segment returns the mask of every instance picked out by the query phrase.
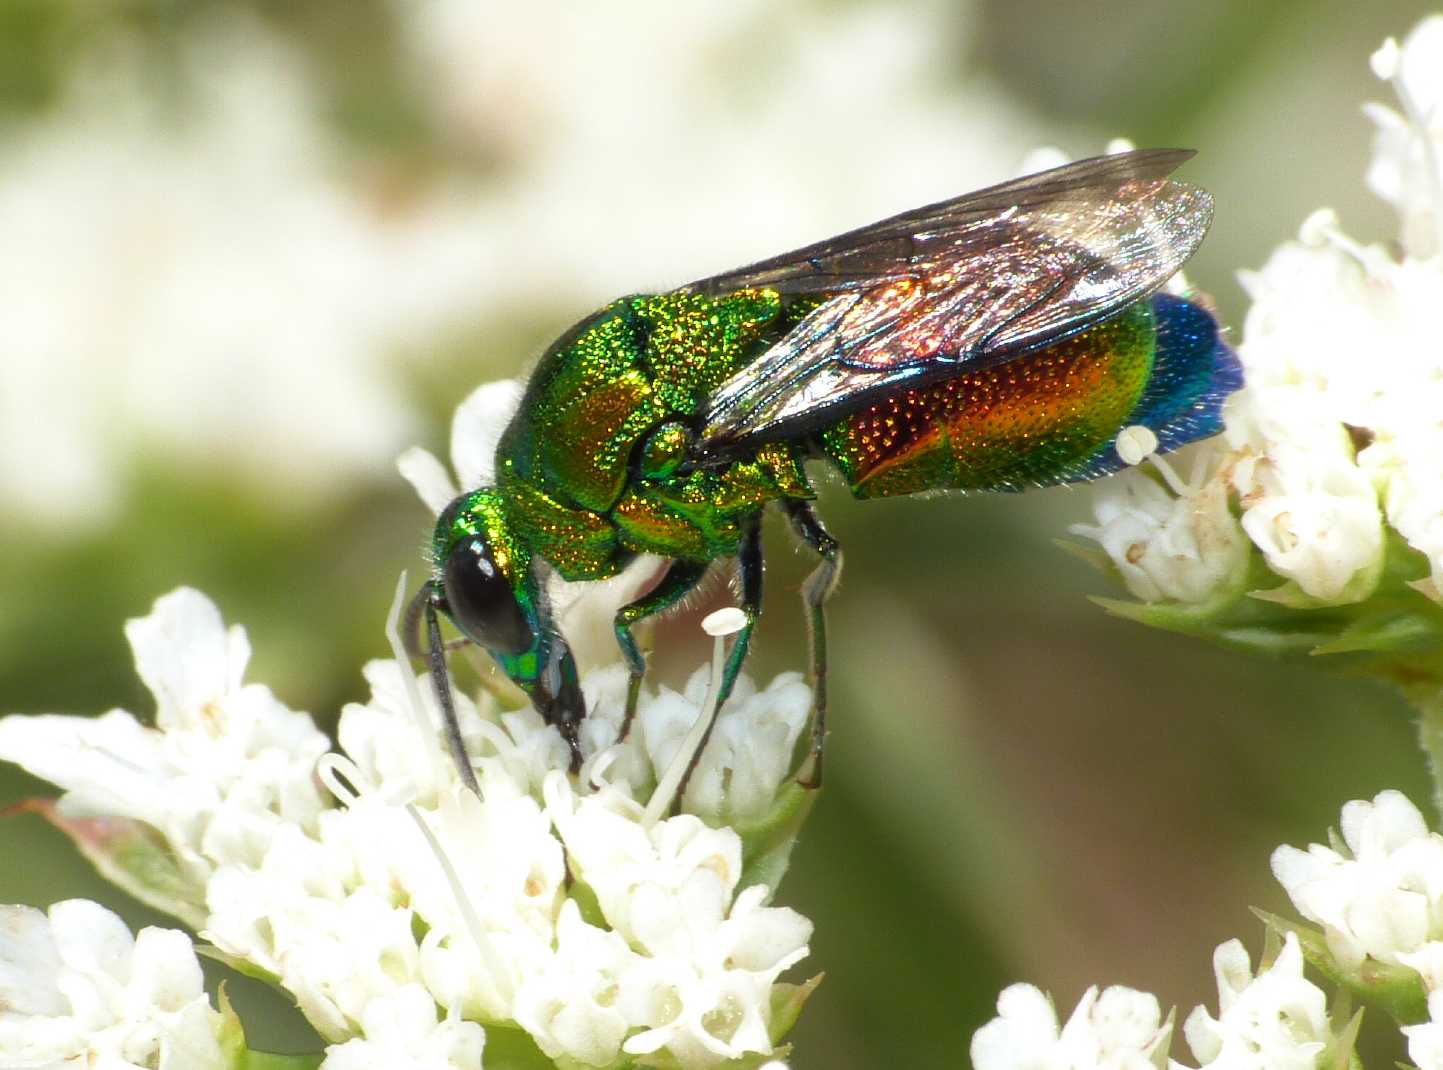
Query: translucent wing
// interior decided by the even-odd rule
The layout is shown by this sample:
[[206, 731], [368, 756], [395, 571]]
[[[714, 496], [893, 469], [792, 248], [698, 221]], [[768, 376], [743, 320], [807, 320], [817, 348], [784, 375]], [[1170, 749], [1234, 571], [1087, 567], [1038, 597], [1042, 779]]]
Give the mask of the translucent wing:
[[795, 434], [866, 404], [878, 394], [1002, 361], [1085, 329], [1159, 287], [1192, 255], [1212, 219], [1212, 198], [1204, 191], [1166, 177], [1193, 153], [1186, 150], [1144, 150], [1084, 160], [912, 211], [812, 246], [693, 284], [692, 288], [712, 295], [750, 287], [770, 287], [789, 295], [821, 295], [830, 298], [803, 318], [785, 338], [719, 388], [710, 401], [701, 448], [713, 452], [744, 441]]

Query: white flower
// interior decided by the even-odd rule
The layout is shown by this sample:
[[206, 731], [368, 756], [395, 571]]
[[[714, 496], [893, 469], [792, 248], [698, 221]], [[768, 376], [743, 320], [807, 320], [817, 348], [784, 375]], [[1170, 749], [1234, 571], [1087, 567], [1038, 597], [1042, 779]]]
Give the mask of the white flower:
[[548, 809], [565, 843], [576, 875], [592, 889], [607, 923], [644, 959], [652, 982], [642, 1022], [651, 1028], [625, 1042], [627, 1053], [645, 1054], [666, 1048], [687, 1062], [703, 1064], [748, 1053], [770, 1051], [768, 990], [781, 972], [805, 956], [812, 925], [790, 909], [763, 906], [768, 889], [755, 885], [737, 895], [742, 865], [740, 840], [732, 830], [709, 828], [693, 815], [679, 815], [647, 828], [640, 822], [642, 808], [612, 788], [578, 798], [556, 772], [547, 781]]
[[[1100, 484], [1093, 498], [1096, 525], [1074, 525], [1068, 530], [1095, 540], [1106, 551], [1134, 596], [1144, 601], [1175, 600], [1185, 602], [1201, 602], [1242, 582], [1247, 564], [1247, 541], [1230, 511], [1227, 472], [1219, 471], [1208, 478], [1178, 485], [1172, 494], [1165, 485], [1133, 467]], [[1197, 456], [1206, 464], [1213, 459], [1205, 452]], [[1171, 475], [1171, 469], [1163, 466], [1164, 480]]]
[[[127, 626], [140, 674], [157, 698], [155, 729], [118, 710], [101, 719], [12, 717], [0, 722], [0, 751], [68, 787], [67, 811], [145, 821], [161, 831], [164, 850], [190, 868], [203, 936], [283, 986], [332, 1047], [326, 1065], [472, 1066], [483, 1036], [475, 1020], [524, 1028], [553, 1057], [604, 1066], [626, 1055], [651, 1055], [689, 1067], [773, 1052], [772, 999], [779, 975], [806, 955], [812, 925], [792, 910], [767, 905], [768, 888], [744, 885], [740, 834], [687, 814], [656, 821], [642, 803], [679, 757], [676, 737], [701, 715], [703, 682], [696, 679], [684, 694], [644, 692], [632, 739], [617, 742], [625, 673], [614, 666], [589, 674], [584, 687], [596, 700], [582, 781], [574, 786], [565, 771], [570, 754], [532, 709], [501, 713], [489, 697], [479, 706], [458, 693], [457, 704], [481, 793], [463, 789], [443, 745], [428, 677], [391, 661], [367, 666], [372, 701], [346, 707], [338, 734], [355, 759], [320, 754], [326, 743], [306, 716], [287, 710], [262, 686], [242, 682], [249, 651], [242, 629], [224, 627], [216, 608], [198, 592], [182, 589], [159, 600], [152, 615]], [[695, 804], [713, 814], [763, 816], [776, 800], [811, 694], [793, 674], [760, 691], [743, 677], [713, 736], [718, 753], [699, 768]], [[0, 972], [0, 1001], [26, 1018], [26, 1037], [35, 1037], [34, 1014], [75, 1017], [28, 977], [53, 977], [63, 964], [30, 924], [11, 943], [26, 973]], [[61, 1041], [84, 1035], [84, 1023], [54, 1027]], [[346, 806], [336, 807], [319, 792], [317, 776]], [[143, 868], [130, 878], [148, 892]], [[146, 931], [136, 948], [161, 939]]]
[[85, 900], [70, 900], [53, 905], [47, 913], [28, 907], [0, 906], [0, 1064], [7, 1066], [41, 1066], [149, 1067], [158, 1070], [205, 1070], [230, 1066], [221, 1044], [222, 1017], [207, 1001], [199, 964], [187, 936], [175, 930], [147, 927], [133, 937], [119, 917], [99, 905]]
[[[807, 722], [813, 694], [799, 673], [789, 672], [777, 676], [761, 691], [746, 674], [739, 676], [687, 787], [683, 808], [715, 825], [760, 817], [772, 806], [782, 782], [789, 774], [794, 745]], [[630, 741], [615, 744], [624, 710], [626, 676], [624, 668], [618, 665], [595, 671], [583, 681], [589, 710], [582, 743], [612, 747], [618, 758], [606, 773], [613, 783], [626, 783], [633, 796], [657, 782], [673, 761], [689, 729], [702, 714], [708, 688], [708, 670], [704, 665], [693, 672], [681, 693], [662, 687], [655, 696], [645, 692], [638, 706], [637, 723]]]
[[98, 718], [53, 715], [0, 718], [0, 755], [67, 789], [60, 808], [70, 816], [118, 816], [143, 821], [160, 831], [191, 878], [203, 881], [222, 861], [258, 864], [276, 833], [286, 826], [311, 827], [325, 804], [312, 775], [315, 762], [329, 744], [306, 715], [286, 708], [263, 686], [241, 682], [250, 651], [243, 628], [226, 629], [214, 604], [194, 589], [182, 588], [158, 600], [150, 616], [129, 622], [127, 630], [139, 673], [156, 699], [155, 727], [144, 726], [129, 712], [114, 710]]
[[449, 1015], [438, 1022], [433, 998], [419, 985], [406, 985], [395, 992], [372, 1000], [365, 1009], [362, 1024], [364, 1039], [355, 1039], [328, 1048], [321, 1070], [475, 1070], [481, 1066], [485, 1035], [481, 1026]]
[[1421, 20], [1401, 47], [1391, 38], [1373, 55], [1372, 66], [1378, 77], [1392, 84], [1404, 114], [1374, 103], [1364, 108], [1377, 127], [1373, 162], [1367, 174], [1369, 186], [1397, 209], [1401, 217], [1403, 241], [1412, 256], [1424, 258], [1443, 253], [1443, 174], [1438, 161], [1443, 152], [1443, 32], [1443, 15], [1434, 15]]
[[1155, 996], [1122, 986], [1112, 986], [1100, 992], [1096, 986], [1089, 988], [1061, 1031], [1052, 1001], [1033, 985], [1015, 984], [1001, 992], [997, 1002], [998, 1016], [975, 1033], [971, 1043], [972, 1066], [980, 1070], [1161, 1070], [1166, 1060], [1172, 1030], [1171, 1021], [1164, 1022]]
[[1408, 1041], [1408, 1051], [1411, 1062], [1420, 1070], [1443, 1070], [1443, 991], [1434, 990], [1428, 997], [1429, 1022], [1403, 1027], [1402, 1031]]
[[[1437, 309], [1443, 301], [1443, 64], [1443, 15], [1420, 22], [1402, 46], [1391, 40], [1373, 56], [1374, 71], [1393, 86], [1404, 114], [1373, 104], [1366, 109], [1379, 128], [1367, 181], [1401, 213], [1403, 254], [1348, 238], [1331, 210], [1318, 210], [1302, 223], [1298, 240], [1283, 244], [1259, 270], [1239, 273], [1251, 302], [1238, 352], [1246, 384], [1224, 407], [1225, 441], [1212, 443], [1213, 469], [1225, 474], [1227, 497], [1239, 505], [1244, 532], [1284, 585], [1253, 593], [1294, 606], [1340, 605], [1367, 599], [1383, 575], [1386, 524], [1430, 560], [1431, 577], [1413, 586], [1435, 601], [1443, 601], [1443, 360], [1437, 337]], [[1149, 534], [1170, 514], [1174, 542], [1216, 526], [1214, 510], [1189, 517], [1181, 492], [1174, 513], [1163, 499], [1121, 509], [1122, 519], [1080, 531], [1103, 541], [1134, 593], [1146, 600], [1200, 601], [1229, 589], [1225, 578], [1192, 573], [1197, 585], [1162, 582], [1156, 556], [1144, 561]], [[1125, 492], [1101, 489], [1113, 501], [1098, 511], [1113, 510]]]
[[1219, 1013], [1215, 1019], [1203, 1006], [1196, 1007], [1184, 1023], [1184, 1034], [1195, 1058], [1205, 1070], [1314, 1070], [1332, 1039], [1323, 991], [1304, 978], [1302, 954], [1295, 935], [1289, 934], [1274, 964], [1253, 977], [1249, 956], [1240, 941], [1232, 940], [1218, 946], [1213, 959], [1219, 992]]
[[1312, 843], [1305, 852], [1289, 846], [1278, 847], [1272, 858], [1273, 871], [1301, 914], [1323, 927], [1330, 950], [1345, 968], [1357, 967], [1365, 956], [1396, 964], [1429, 941], [1443, 939], [1443, 837], [1429, 832], [1420, 811], [1398, 791], [1383, 791], [1371, 801], [1351, 801], [1342, 808], [1340, 827], [1346, 851]]

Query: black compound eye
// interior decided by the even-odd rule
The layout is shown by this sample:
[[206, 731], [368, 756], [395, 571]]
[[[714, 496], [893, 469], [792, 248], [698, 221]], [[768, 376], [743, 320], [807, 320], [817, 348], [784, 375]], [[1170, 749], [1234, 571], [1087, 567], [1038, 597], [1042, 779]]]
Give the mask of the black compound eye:
[[456, 544], [447, 557], [442, 578], [448, 613], [460, 630], [473, 640], [495, 652], [515, 655], [526, 651], [534, 643], [531, 627], [516, 598], [510, 583], [495, 563], [484, 540], [477, 538], [467, 538]]

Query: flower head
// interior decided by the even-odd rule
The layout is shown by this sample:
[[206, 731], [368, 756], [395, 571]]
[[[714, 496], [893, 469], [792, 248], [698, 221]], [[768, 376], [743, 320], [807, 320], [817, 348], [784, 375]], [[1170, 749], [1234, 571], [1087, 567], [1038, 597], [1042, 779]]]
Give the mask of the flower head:
[[1331, 847], [1312, 843], [1305, 851], [1289, 846], [1278, 847], [1272, 858], [1273, 872], [1302, 916], [1322, 926], [1331, 952], [1343, 968], [1355, 969], [1366, 956], [1390, 964], [1404, 963], [1428, 943], [1443, 940], [1443, 837], [1429, 831], [1419, 810], [1398, 791], [1382, 792], [1371, 801], [1351, 801], [1343, 807], [1340, 825], [1343, 843]]
[[1346, 234], [1333, 211], [1318, 210], [1257, 270], [1239, 274], [1251, 302], [1237, 350], [1246, 382], [1223, 406], [1224, 434], [1200, 446], [1202, 481], [1151, 483], [1127, 473], [1097, 489], [1097, 523], [1073, 529], [1097, 541], [1134, 595], [1149, 605], [1109, 604], [1109, 608], [1138, 620], [1276, 651], [1361, 654], [1406, 662], [1416, 678], [1419, 650], [1443, 640], [1433, 605], [1443, 601], [1443, 367], [1438, 357], [1436, 311], [1443, 298], [1443, 138], [1438, 71], [1443, 65], [1443, 16], [1422, 21], [1402, 46], [1391, 41], [1373, 57], [1374, 70], [1392, 85], [1402, 111], [1371, 105], [1367, 111], [1379, 128], [1368, 182], [1400, 210], [1402, 246], [1361, 243]]
[[312, 828], [326, 802], [313, 775], [315, 762], [330, 746], [307, 715], [286, 708], [265, 686], [242, 682], [250, 651], [243, 629], [226, 629], [214, 604], [194, 589], [182, 588], [158, 600], [150, 616], [129, 622], [126, 629], [140, 675], [155, 698], [154, 728], [124, 710], [114, 710], [94, 719], [54, 715], [0, 719], [0, 756], [67, 790], [59, 809], [69, 816], [127, 817], [160, 830], [189, 878], [203, 883], [219, 864], [232, 860], [257, 865], [274, 837], [285, 827]]
[[0, 1062], [8, 1066], [42, 1066], [153, 1067], [157, 1070], [220, 1070], [231, 1065], [223, 1050], [223, 1016], [211, 1006], [203, 988], [200, 966], [188, 937], [179, 931], [148, 927], [133, 937], [119, 917], [92, 901], [70, 900], [55, 904], [46, 912], [23, 906], [0, 906]]
[[970, 1047], [974, 1070], [1163, 1070], [1172, 1034], [1171, 1018], [1164, 1022], [1156, 997], [1122, 986], [1112, 986], [1100, 992], [1096, 986], [1089, 988], [1061, 1030], [1051, 999], [1034, 986], [1016, 983], [1003, 991], [997, 1000], [998, 1016], [975, 1033]]
[[1219, 1011], [1215, 1018], [1202, 1006], [1195, 1008], [1184, 1023], [1184, 1036], [1201, 1067], [1222, 1070], [1314, 1070], [1333, 1039], [1327, 1014], [1325, 993], [1303, 977], [1303, 957], [1296, 937], [1290, 934], [1273, 964], [1253, 975], [1248, 954], [1241, 943], [1235, 939], [1218, 946], [1214, 956], [1214, 968], [1219, 991]]
[[[657, 820], [643, 804], [673, 762], [686, 761], [675, 738], [702, 714], [704, 685], [696, 680], [683, 692], [644, 693], [631, 739], [619, 742], [618, 668], [600, 669], [583, 681], [597, 722], [586, 739], [586, 775], [573, 783], [561, 738], [531, 710], [503, 711], [489, 695], [478, 703], [458, 693], [457, 707], [481, 792], [465, 790], [443, 747], [428, 679], [396, 661], [368, 665], [372, 697], [343, 711], [338, 734], [351, 756], [321, 755], [326, 742], [306, 715], [287, 710], [262, 686], [241, 682], [249, 645], [201, 594], [186, 589], [159, 600], [153, 614], [128, 626], [140, 673], [157, 697], [157, 728], [118, 711], [101, 719], [11, 717], [0, 721], [0, 751], [69, 788], [65, 809], [142, 823], [155, 831], [152, 855], [183, 861], [197, 892], [198, 928], [217, 948], [284, 987], [331, 1046], [326, 1066], [473, 1066], [484, 1041], [481, 1021], [525, 1030], [550, 1057], [599, 1066], [640, 1054], [697, 1067], [774, 1051], [782, 1025], [773, 1019], [780, 975], [806, 955], [812, 925], [794, 911], [768, 904], [772, 889], [748, 879], [742, 836], [722, 820], [764, 817], [782, 792], [791, 752], [810, 705], [810, 691], [791, 674], [760, 690], [744, 678], [714, 732], [715, 754], [705, 758], [683, 803], [691, 812]], [[43, 940], [24, 938], [38, 969], [55, 971]], [[154, 888], [156, 905], [182, 910]], [[131, 877], [146, 892], [147, 870]]]

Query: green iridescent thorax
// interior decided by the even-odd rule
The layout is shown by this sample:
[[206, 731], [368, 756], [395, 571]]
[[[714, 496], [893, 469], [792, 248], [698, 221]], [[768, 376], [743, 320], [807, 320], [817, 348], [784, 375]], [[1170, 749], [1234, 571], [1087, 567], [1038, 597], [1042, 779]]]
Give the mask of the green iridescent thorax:
[[892, 395], [823, 429], [819, 436], [822, 452], [839, 467], [857, 497], [870, 498], [909, 494], [932, 489], [1013, 489], [1054, 482], [1111, 440], [1137, 404], [1153, 368], [1156, 334], [1152, 305], [1143, 300], [1102, 324], [1046, 348], [986, 369]]
[[722, 470], [685, 469], [697, 419], [708, 395], [770, 343], [783, 323], [781, 298], [772, 290], [746, 290], [716, 298], [682, 291], [621, 299], [584, 321], [555, 344], [534, 371], [520, 409], [497, 447], [497, 489], [517, 537], [552, 563], [568, 579], [595, 579], [613, 574], [637, 551], [704, 561], [736, 551], [745, 518], [779, 496], [810, 497], [798, 449], [785, 445], [766, 448]]

